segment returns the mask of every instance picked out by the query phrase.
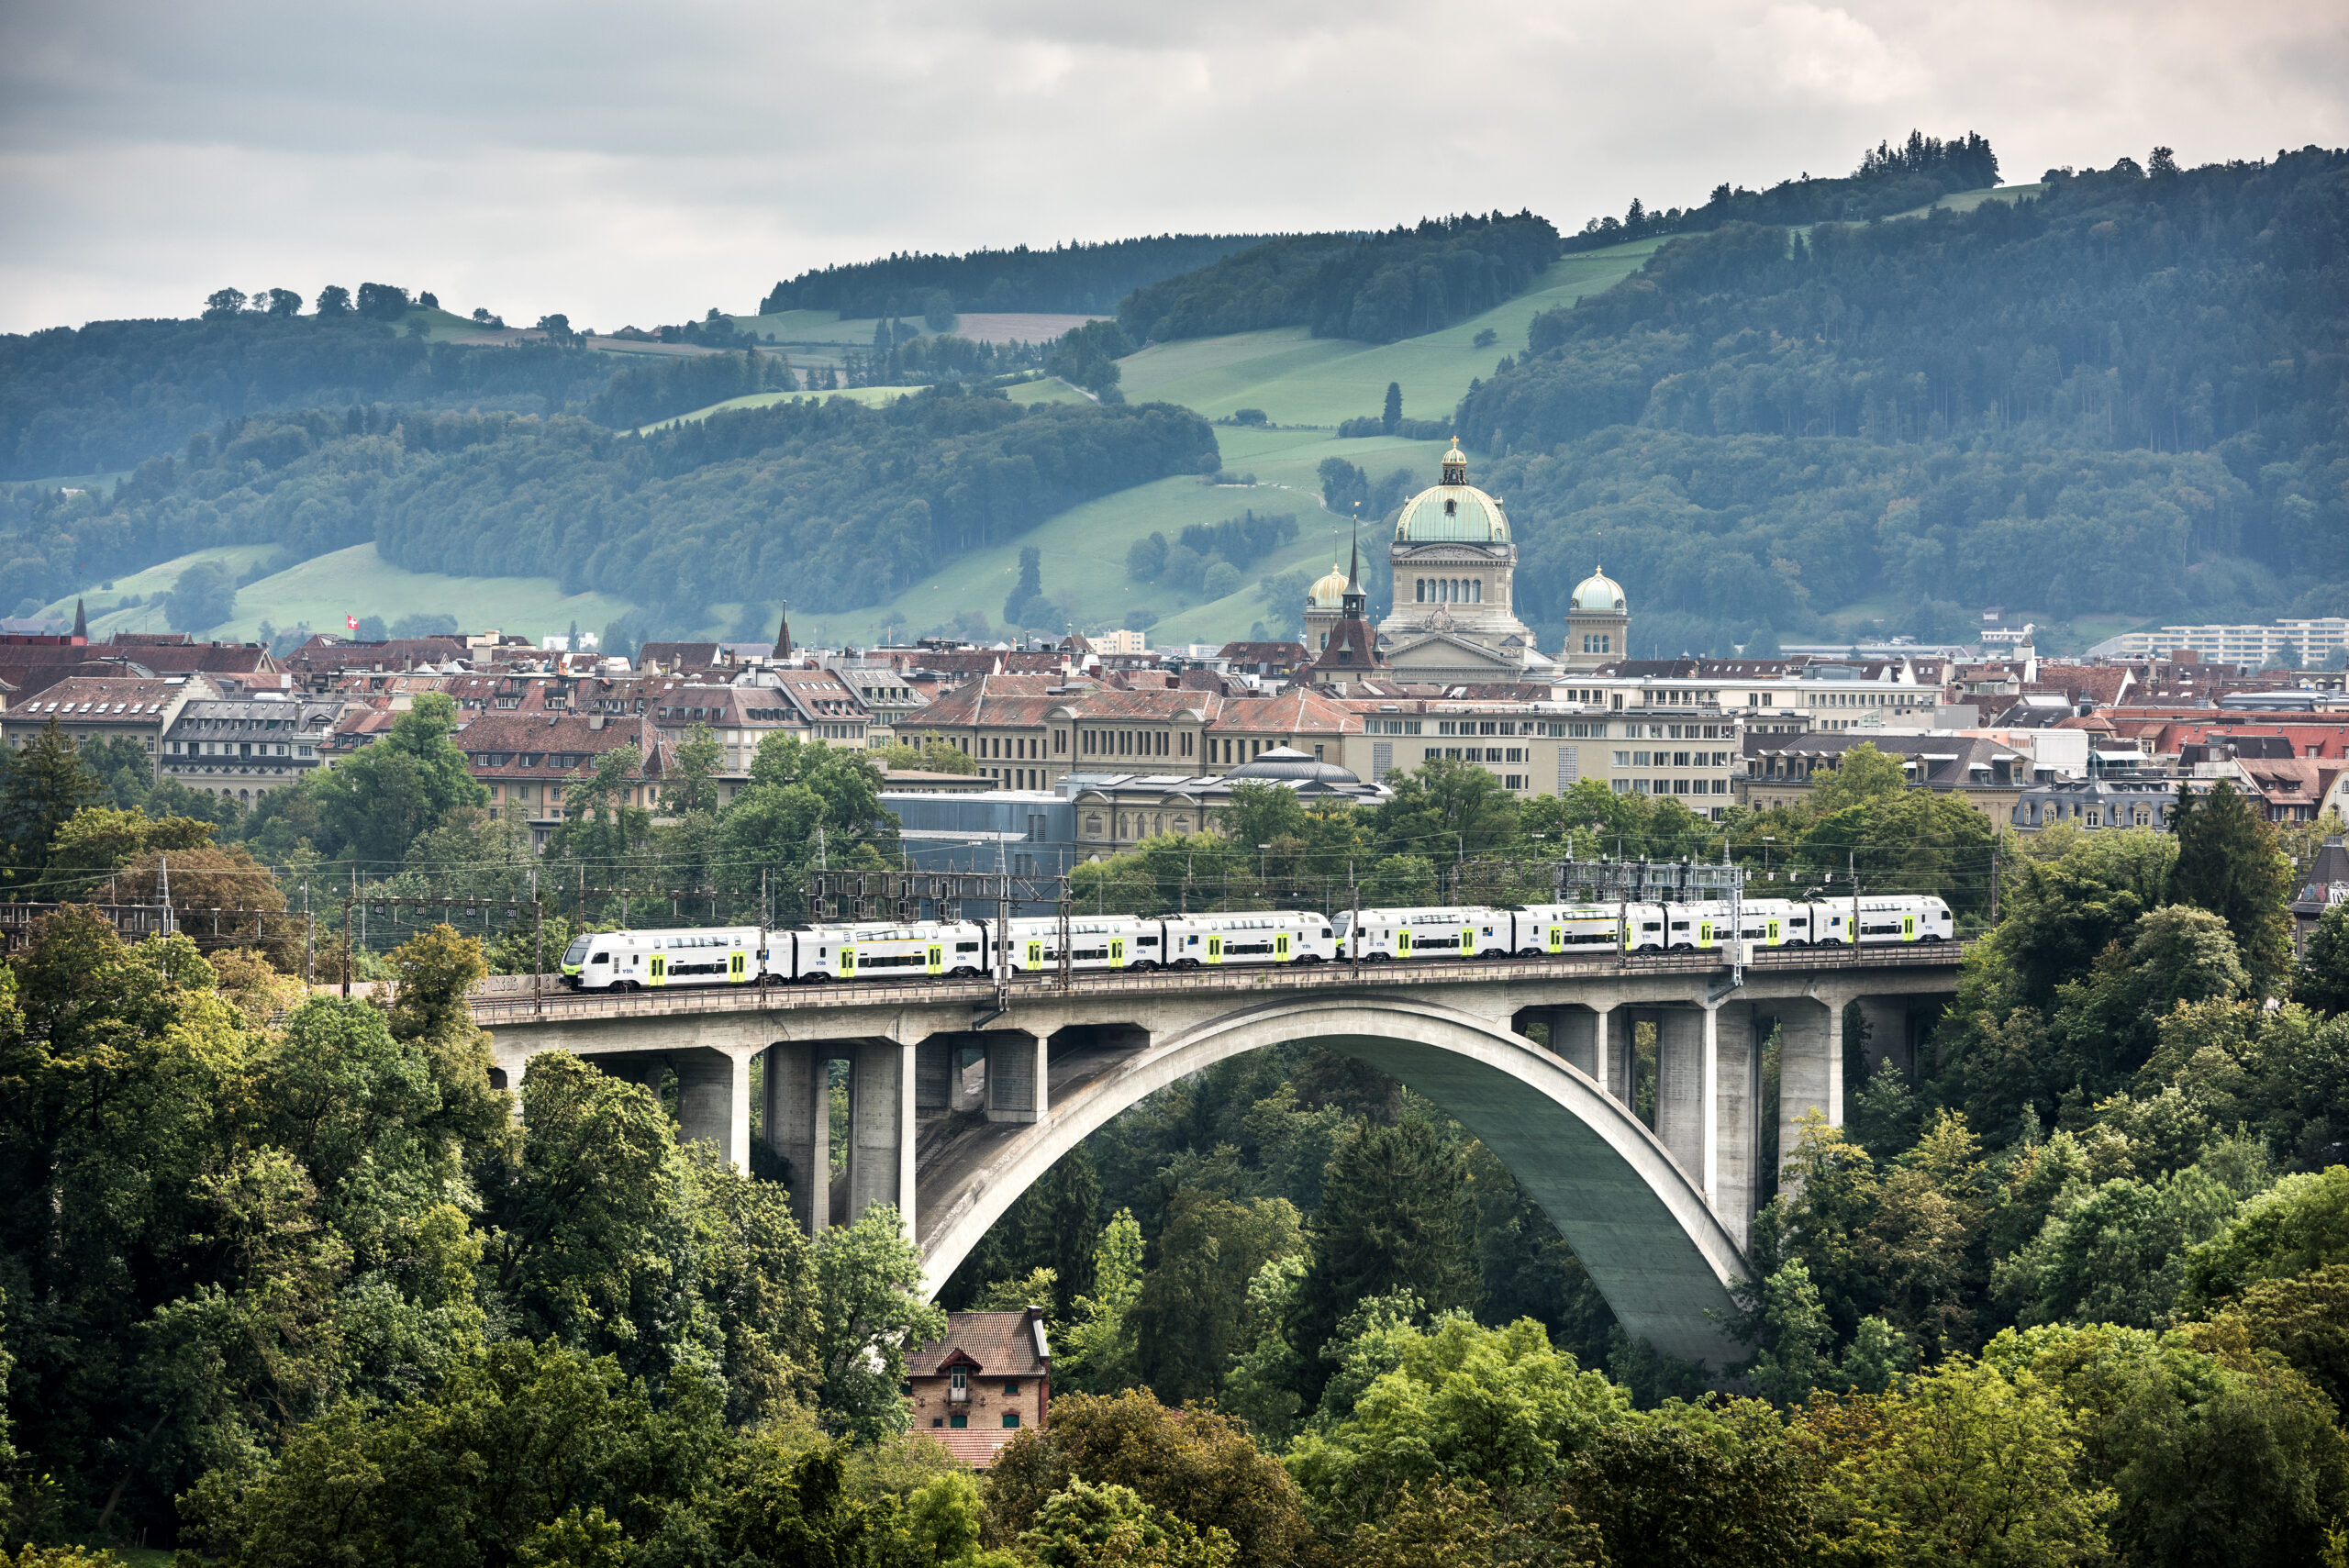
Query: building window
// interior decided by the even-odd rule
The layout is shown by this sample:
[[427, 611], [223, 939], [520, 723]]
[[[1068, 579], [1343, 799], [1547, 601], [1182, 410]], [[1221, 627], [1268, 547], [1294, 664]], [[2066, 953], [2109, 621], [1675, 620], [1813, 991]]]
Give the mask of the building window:
[[1006, 1429], [1018, 1429], [1020, 1425], [1020, 1414], [1017, 1411], [1008, 1411], [1003, 1414], [1001, 1421], [1002, 1427]]
[[1020, 1384], [1017, 1381], [1007, 1381], [1003, 1386], [1003, 1391], [1006, 1396], [1016, 1396], [1020, 1393]]
[[968, 1419], [967, 1415], [960, 1413], [950, 1415], [947, 1424], [950, 1429], [967, 1429]]

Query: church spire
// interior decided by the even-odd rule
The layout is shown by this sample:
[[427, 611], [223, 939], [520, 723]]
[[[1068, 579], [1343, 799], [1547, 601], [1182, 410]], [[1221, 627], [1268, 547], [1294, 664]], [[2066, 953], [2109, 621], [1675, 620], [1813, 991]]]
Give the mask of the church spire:
[[75, 614], [72, 635], [74, 643], [86, 643], [88, 635], [87, 622], [83, 600], [77, 596]]
[[1353, 521], [1353, 537], [1350, 551], [1350, 560], [1347, 576], [1347, 590], [1352, 592], [1357, 589], [1359, 582], [1359, 515], [1360, 502], [1354, 504]]
[[787, 600], [781, 603], [778, 630], [772, 658], [777, 661], [786, 660], [791, 657], [792, 648], [787, 618]]

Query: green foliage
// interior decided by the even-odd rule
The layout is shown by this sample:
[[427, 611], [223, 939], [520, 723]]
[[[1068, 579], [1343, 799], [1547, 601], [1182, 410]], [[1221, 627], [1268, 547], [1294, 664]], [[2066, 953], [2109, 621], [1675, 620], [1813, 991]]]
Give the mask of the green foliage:
[[[694, 626], [710, 601], [789, 598], [817, 610], [885, 599], [941, 561], [1025, 530], [1068, 506], [1215, 462], [1213, 430], [1193, 413], [1160, 405], [1111, 408], [1023, 406], [947, 389], [879, 408], [802, 400], [723, 412], [637, 439], [571, 417], [524, 419], [494, 413], [413, 415], [384, 427], [319, 412], [267, 416], [185, 465], [170, 459], [107, 498], [0, 493], [0, 560], [28, 558], [11, 575], [39, 582], [83, 559], [138, 564], [210, 543], [273, 541], [303, 558], [373, 540], [384, 559], [408, 571], [534, 576], [558, 562], [565, 593], [604, 588]], [[597, 517], [592, 539], [577, 532], [582, 516]]]
[[1339, 1143], [1323, 1181], [1321, 1198], [1306, 1229], [1312, 1262], [1299, 1287], [1286, 1329], [1302, 1364], [1303, 1394], [1317, 1400], [1330, 1372], [1320, 1354], [1347, 1312], [1365, 1298], [1405, 1290], [1436, 1312], [1474, 1306], [1478, 1289], [1468, 1244], [1474, 1225], [1464, 1162], [1457, 1149], [1445, 1148], [1428, 1121], [1412, 1115], [1393, 1125], [1356, 1123]]
[[1097, 1486], [1073, 1476], [1066, 1485], [1045, 1499], [1032, 1526], [1019, 1537], [1025, 1558], [1047, 1568], [1224, 1568], [1235, 1556], [1230, 1538], [1215, 1529], [1203, 1537], [1182, 1519], [1151, 1506], [1130, 1488], [1112, 1483]]
[[1278, 1196], [1238, 1204], [1213, 1191], [1188, 1185], [1178, 1188], [1167, 1203], [1130, 1318], [1136, 1346], [1135, 1371], [1142, 1384], [1171, 1403], [1181, 1404], [1215, 1396], [1230, 1361], [1241, 1347], [1251, 1307], [1250, 1286], [1265, 1264], [1297, 1254], [1304, 1247], [1296, 1209]]
[[1106, 401], [1117, 385], [1121, 373], [1116, 361], [1134, 351], [1135, 345], [1114, 319], [1090, 321], [1063, 334], [1045, 353], [1044, 369], [1083, 389], [1103, 395]]
[[77, 813], [100, 799], [102, 782], [83, 762], [53, 717], [0, 765], [0, 857], [10, 881], [22, 882], [38, 876], [47, 862], [50, 844]]
[[2349, 1011], [2349, 905], [2333, 905], [2325, 909], [2306, 944], [2291, 984], [2292, 999], [2321, 1013], [2331, 1015]]
[[850, 1225], [830, 1227], [820, 1235], [814, 1250], [814, 1272], [820, 1314], [815, 1349], [824, 1409], [834, 1427], [864, 1442], [907, 1427], [908, 1414], [900, 1388], [905, 1377], [905, 1346], [939, 1338], [946, 1329], [945, 1313], [920, 1299], [921, 1258], [894, 1206], [875, 1204]]
[[2110, 1492], [2075, 1485], [2084, 1454], [2074, 1418], [2054, 1392], [2027, 1372], [2010, 1378], [1987, 1365], [1957, 1361], [1876, 1399], [1822, 1405], [1807, 1411], [1798, 1434], [1825, 1467], [1811, 1526], [1820, 1561], [1852, 1563], [2069, 1565], [2103, 1560], [2115, 1499]]
[[472, 777], [464, 755], [450, 739], [458, 727], [455, 703], [443, 693], [425, 693], [396, 720], [388, 733], [332, 769], [307, 775], [300, 788], [315, 792], [321, 827], [336, 844], [348, 845], [362, 861], [396, 864], [417, 837], [457, 807], [487, 806], [487, 790]]
[[1093, 1485], [1125, 1487], [1163, 1517], [1183, 1519], [1205, 1539], [1227, 1536], [1242, 1568], [1270, 1568], [1293, 1561], [1308, 1540], [1308, 1526], [1297, 1487], [1277, 1460], [1261, 1451], [1235, 1420], [1205, 1408], [1174, 1412], [1141, 1392], [1105, 1396], [1074, 1394], [1055, 1397], [1048, 1427], [1026, 1429], [997, 1451], [988, 1480], [989, 1541], [1010, 1546], [1041, 1524], [1053, 1498], [1082, 1478]]
[[198, 635], [230, 619], [236, 611], [237, 584], [217, 562], [201, 561], [183, 571], [164, 600], [167, 622], [173, 628]]
[[2223, 1230], [2197, 1251], [2187, 1267], [2198, 1300], [2221, 1302], [2258, 1282], [2293, 1277], [2335, 1264], [2349, 1264], [2349, 1167], [2337, 1164], [2318, 1172], [2285, 1176], [2265, 1193], [2245, 1203]]
[[894, 254], [885, 259], [815, 269], [776, 284], [761, 305], [762, 315], [796, 309], [834, 311], [846, 317], [862, 318], [926, 311], [933, 295], [944, 293], [952, 309], [963, 312], [1102, 313], [1115, 309], [1119, 299], [1135, 288], [1211, 262], [1259, 240], [1262, 236], [1163, 235], [1105, 242], [1066, 242], [1046, 249], [980, 250], [959, 255]]
[[1284, 326], [1308, 326], [1314, 336], [1385, 342], [1426, 333], [1491, 308], [1529, 288], [1558, 254], [1558, 237], [1550, 223], [1529, 213], [1496, 214], [1440, 218], [1367, 236], [1307, 235], [1270, 239], [1188, 273], [1138, 289], [1119, 304], [1119, 317], [1135, 341], [1168, 340]]
[[1684, 1565], [1791, 1565], [1804, 1562], [1809, 1502], [1798, 1481], [1803, 1467], [1767, 1406], [1739, 1400], [1716, 1407], [1674, 1404], [1612, 1423], [1598, 1432], [1576, 1457], [1567, 1482], [1578, 1512], [1600, 1532], [1609, 1562], [1631, 1568], [1680, 1568]]
[[1340, 1375], [1352, 1405], [1333, 1418], [1329, 1407], [1290, 1451], [1289, 1462], [1325, 1527], [1346, 1530], [1378, 1518], [1397, 1503], [1405, 1487], [1478, 1483], [1513, 1490], [1556, 1483], [1580, 1451], [1630, 1414], [1624, 1392], [1553, 1347], [1539, 1324], [1524, 1318], [1503, 1329], [1483, 1329], [1461, 1315], [1446, 1315], [1423, 1330], [1392, 1319], [1366, 1322], [1347, 1346]]
[[[1632, 279], [1536, 320], [1525, 357], [1469, 392], [1458, 413], [1462, 438], [1497, 455], [1479, 483], [1508, 497], [1523, 553], [1516, 584], [1520, 615], [1554, 628], [1596, 550], [1640, 597], [1644, 635], [1701, 646], [1723, 635], [1742, 641], [1763, 603], [1781, 636], [1865, 596], [2044, 605], [2054, 616], [2123, 605], [2139, 614], [2284, 613], [2297, 594], [2349, 574], [2339, 499], [2326, 483], [2349, 381], [2330, 373], [2253, 399], [2201, 398], [2189, 388], [2249, 384], [2276, 353], [2338, 319], [2339, 222], [2349, 162], [2314, 149], [2268, 162], [2212, 165], [2156, 184], [2116, 172], [2059, 181], [2042, 196], [1904, 222], [1821, 226], [1805, 239], [1741, 222], [1664, 246]], [[2105, 333], [2137, 347], [2115, 361]]]
[[2293, 868], [2277, 846], [2273, 829], [2230, 783], [2222, 780], [2199, 798], [2183, 787], [2172, 813], [2172, 831], [2180, 848], [2171, 878], [2170, 897], [2211, 912], [2223, 919], [2250, 973], [2251, 984], [2264, 990], [2281, 982], [2290, 966], [2289, 917], [2285, 907], [2294, 890]]

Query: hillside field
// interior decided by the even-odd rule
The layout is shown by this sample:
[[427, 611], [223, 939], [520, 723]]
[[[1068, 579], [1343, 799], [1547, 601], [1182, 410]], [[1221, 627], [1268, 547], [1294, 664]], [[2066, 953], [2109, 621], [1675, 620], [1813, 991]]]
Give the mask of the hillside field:
[[468, 632], [495, 628], [537, 639], [564, 633], [574, 618], [583, 629], [599, 631], [609, 621], [635, 606], [616, 596], [596, 593], [564, 595], [554, 579], [536, 577], [462, 577], [406, 572], [382, 560], [372, 543], [335, 551], [297, 564], [239, 590], [235, 618], [209, 633], [223, 639], [253, 639], [263, 618], [281, 629], [306, 621], [315, 629], [341, 632], [347, 616], [382, 616], [387, 624], [409, 614], [449, 613]]
[[[1302, 567], [1319, 573], [1344, 556], [1346, 522], [1322, 508], [1315, 469], [1324, 458], [1339, 454], [1379, 474], [1396, 466], [1423, 467], [1432, 478], [1443, 443], [1380, 438], [1337, 441], [1322, 431], [1218, 430], [1227, 472], [1255, 474], [1254, 485], [1209, 484], [1193, 477], [1171, 477], [1082, 505], [998, 545], [960, 557], [885, 604], [853, 611], [794, 616], [795, 635], [807, 639], [870, 641], [893, 610], [915, 631], [947, 622], [961, 610], [979, 609], [995, 624], [1016, 578], [1019, 550], [1031, 545], [1042, 551], [1041, 586], [1056, 598], [1072, 594], [1079, 623], [1117, 627], [1129, 607], [1148, 606], [1163, 618], [1149, 633], [1153, 642], [1219, 642], [1245, 637], [1254, 620], [1270, 617], [1256, 583]], [[1297, 541], [1243, 571], [1243, 587], [1222, 599], [1208, 600], [1129, 577], [1125, 556], [1130, 545], [1154, 529], [1174, 537], [1186, 523], [1213, 523], [1252, 508], [1260, 513], [1295, 513], [1299, 526]], [[1365, 530], [1364, 549], [1385, 548], [1383, 536], [1375, 528]]]
[[[1334, 427], [1346, 418], [1379, 415], [1388, 383], [1400, 384], [1406, 417], [1449, 419], [1473, 378], [1490, 375], [1498, 358], [1523, 352], [1528, 325], [1540, 313], [1608, 288], [1635, 270], [1664, 240], [1653, 239], [1565, 257], [1551, 266], [1538, 288], [1479, 316], [1433, 333], [1383, 346], [1312, 337], [1301, 327], [1152, 345], [1120, 361], [1122, 391], [1132, 401], [1175, 401], [1216, 419], [1247, 407], [1262, 408], [1277, 424]], [[1485, 329], [1495, 333], [1495, 341], [1479, 349], [1474, 340]]]

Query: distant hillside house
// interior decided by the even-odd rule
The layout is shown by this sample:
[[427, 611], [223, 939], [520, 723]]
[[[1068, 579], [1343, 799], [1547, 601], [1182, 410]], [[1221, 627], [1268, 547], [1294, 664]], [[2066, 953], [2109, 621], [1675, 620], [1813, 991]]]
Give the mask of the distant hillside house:
[[991, 1465], [996, 1451], [1024, 1427], [1044, 1427], [1049, 1393], [1050, 1351], [1041, 1308], [1030, 1307], [1022, 1311], [950, 1312], [944, 1338], [911, 1348], [907, 1356], [907, 1388], [913, 1401], [913, 1429], [940, 1442], [963, 1462], [982, 1469]]

